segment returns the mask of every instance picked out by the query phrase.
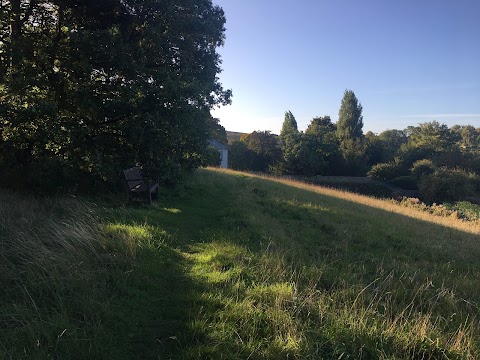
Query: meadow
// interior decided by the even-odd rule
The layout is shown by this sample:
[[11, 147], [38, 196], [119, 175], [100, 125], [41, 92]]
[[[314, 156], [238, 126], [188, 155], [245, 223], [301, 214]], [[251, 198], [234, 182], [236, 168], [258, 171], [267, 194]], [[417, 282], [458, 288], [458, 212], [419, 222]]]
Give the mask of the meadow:
[[367, 359], [480, 359], [480, 223], [451, 217], [440, 217], [392, 202], [296, 182], [230, 171], [200, 169], [182, 185], [172, 189], [163, 188], [154, 206], [126, 204], [124, 195], [113, 195], [106, 198], [35, 198], [5, 191], [0, 194], [0, 359]]

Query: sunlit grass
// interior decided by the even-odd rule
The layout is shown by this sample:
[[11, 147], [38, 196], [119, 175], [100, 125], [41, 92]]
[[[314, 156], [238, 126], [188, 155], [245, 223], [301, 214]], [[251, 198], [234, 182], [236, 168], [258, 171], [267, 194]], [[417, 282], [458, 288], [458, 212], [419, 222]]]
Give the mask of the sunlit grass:
[[[349, 201], [400, 214], [413, 218], [438, 224], [460, 230], [470, 232], [476, 234], [480, 234], [480, 223], [476, 221], [465, 221], [452, 217], [449, 218], [436, 216], [428, 213], [411, 208], [406, 208], [388, 200], [380, 199], [363, 195], [322, 186], [308, 184], [300, 181], [270, 176], [247, 173], [241, 173], [241, 176], [265, 179], [297, 188], [324, 195]], [[219, 172], [238, 176], [238, 172], [232, 170], [217, 168], [210, 168], [209, 171]]]
[[16, 195], [3, 194], [1, 233], [2, 249], [11, 249], [0, 254], [5, 276], [0, 275], [3, 288], [11, 287], [0, 296], [0, 318], [0, 358], [65, 358], [267, 359], [480, 359], [480, 243], [476, 227], [455, 219], [442, 220], [380, 200], [300, 183], [229, 171], [200, 170], [188, 182], [174, 190], [163, 189], [155, 206], [128, 206], [106, 203], [97, 206], [72, 200], [33, 201]]

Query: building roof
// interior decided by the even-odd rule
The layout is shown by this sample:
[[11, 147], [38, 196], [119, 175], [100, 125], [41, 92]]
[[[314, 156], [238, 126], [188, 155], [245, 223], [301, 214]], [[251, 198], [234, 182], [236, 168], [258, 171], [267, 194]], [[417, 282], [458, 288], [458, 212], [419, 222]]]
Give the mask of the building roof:
[[210, 145], [218, 149], [219, 150], [228, 150], [228, 147], [224, 144], [220, 143], [220, 142], [214, 139], [209, 139], [208, 141], [209, 145]]

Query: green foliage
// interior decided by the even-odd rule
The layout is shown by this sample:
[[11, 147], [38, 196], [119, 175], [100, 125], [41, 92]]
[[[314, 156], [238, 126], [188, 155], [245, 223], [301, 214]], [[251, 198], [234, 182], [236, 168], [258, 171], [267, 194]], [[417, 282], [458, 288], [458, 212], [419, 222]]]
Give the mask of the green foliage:
[[384, 145], [383, 143], [377, 135], [370, 131], [365, 134], [365, 153], [367, 160], [367, 165], [372, 166], [378, 163], [386, 162], [385, 158]]
[[397, 154], [399, 150], [402, 145], [408, 142], [408, 137], [405, 131], [392, 129], [394, 130], [386, 130], [378, 135], [379, 140], [384, 144], [384, 149], [386, 158], [390, 160], [394, 158]]
[[444, 205], [448, 208], [448, 209], [452, 211], [457, 213], [459, 218], [465, 219], [468, 221], [476, 221], [480, 222], [480, 204], [476, 204], [466, 201], [461, 201]]
[[417, 181], [414, 177], [408, 176], [402, 176], [389, 180], [391, 184], [402, 189], [407, 190], [417, 190], [418, 188]]
[[340, 149], [343, 155], [345, 161], [344, 170], [344, 174], [349, 175], [364, 175], [366, 172], [366, 158], [363, 131], [363, 124], [362, 107], [352, 90], [345, 90], [339, 111], [339, 117], [336, 128], [336, 134], [340, 144]]
[[[112, 182], [117, 179], [122, 168], [138, 164], [166, 179], [174, 180], [201, 165], [212, 123], [209, 111], [215, 105], [229, 102], [231, 93], [223, 89], [216, 76], [220, 71], [220, 58], [215, 49], [223, 44], [225, 18], [222, 9], [208, 0], [200, 1], [187, 0], [179, 4], [156, 0], [106, 1], [83, 3], [72, 1], [34, 1], [12, 0], [1, 6], [0, 17], [0, 53], [2, 57], [0, 76], [0, 129], [1, 133], [0, 152], [1, 167], [13, 171], [22, 170], [29, 171], [51, 159], [61, 167], [86, 173], [98, 181]], [[75, 185], [78, 178], [63, 179]], [[24, 179], [19, 177], [14, 184], [21, 185]]]
[[364, 139], [356, 139], [352, 138], [343, 141], [340, 145], [340, 149], [343, 156], [343, 167], [341, 173], [342, 175], [353, 176], [365, 176], [368, 170], [367, 161], [367, 157]]
[[278, 142], [278, 137], [270, 133], [270, 131], [255, 131], [250, 134], [245, 134], [240, 137], [240, 141], [235, 141], [228, 145], [229, 151], [229, 167], [236, 170], [270, 172], [272, 166], [280, 160], [281, 156], [281, 151]]
[[355, 139], [363, 138], [363, 130], [362, 132], [363, 124], [362, 107], [352, 90], [345, 90], [339, 111], [339, 117], [336, 128], [337, 136], [342, 143], [346, 140]]
[[341, 161], [341, 155], [339, 154], [337, 142], [334, 133], [321, 135], [310, 133], [299, 133], [294, 137], [295, 142], [291, 136], [289, 144], [283, 148], [283, 159], [275, 168], [275, 173], [279, 175], [283, 174], [308, 176], [329, 174], [333, 171], [334, 167], [339, 165], [335, 161]]
[[469, 174], [461, 170], [452, 170], [443, 168], [436, 171], [432, 174], [423, 176], [420, 181], [419, 186], [420, 194], [425, 201], [430, 203], [435, 202], [443, 202], [463, 200], [466, 197], [474, 194], [473, 179]]
[[249, 151], [244, 153], [244, 155], [248, 164], [247, 169], [254, 171], [268, 172], [272, 166], [280, 160], [281, 156], [281, 150], [278, 141], [278, 137], [269, 131], [255, 131], [250, 134], [245, 135], [241, 137], [241, 141], [245, 143], [246, 147]]
[[447, 149], [454, 145], [456, 138], [455, 134], [451, 132], [447, 125], [438, 123], [437, 121], [433, 121], [420, 124], [418, 127], [413, 127], [409, 129], [410, 134], [408, 144], [413, 147], [423, 147], [435, 151]]
[[306, 134], [310, 134], [318, 136], [326, 136], [327, 134], [336, 133], [336, 124], [332, 123], [330, 116], [327, 115], [322, 117], [316, 117], [312, 119], [305, 132]]
[[240, 141], [234, 141], [228, 145], [229, 156], [228, 157], [229, 162], [228, 167], [235, 170], [239, 170], [246, 171], [250, 170], [252, 159], [255, 155], [253, 151], [249, 150], [247, 146], [244, 142]]
[[418, 180], [423, 176], [425, 175], [429, 175], [434, 173], [436, 168], [432, 161], [428, 159], [421, 159], [423, 160], [419, 160], [414, 163], [412, 169], [411, 167], [411, 172], [412, 176]]
[[[339, 150], [338, 142], [335, 135], [335, 126], [331, 121], [329, 116], [313, 118], [304, 134], [295, 130], [288, 132], [283, 130], [280, 138], [282, 142], [283, 158], [282, 167], [280, 173], [309, 176], [331, 174], [342, 159]], [[284, 124], [289, 124], [290, 119], [287, 115]]]
[[205, 158], [205, 165], [208, 166], [213, 166], [215, 167], [220, 166], [221, 162], [221, 157], [219, 152], [218, 149], [212, 146], [207, 147], [207, 152]]
[[461, 148], [468, 151], [480, 151], [480, 128], [476, 129], [471, 125], [462, 126], [456, 125], [451, 128], [451, 131], [457, 135], [459, 139], [458, 143]]
[[320, 138], [312, 134], [299, 134], [299, 142], [292, 148], [292, 153], [294, 160], [294, 173], [298, 175], [310, 176], [324, 174], [328, 165], [326, 157], [328, 150], [328, 143], [323, 143]]
[[397, 159], [399, 159], [403, 163], [406, 168], [411, 168], [415, 162], [420, 160], [427, 159], [432, 159], [436, 152], [430, 148], [426, 147], [415, 147], [408, 143], [403, 145], [402, 145], [398, 153]]
[[286, 111], [285, 114], [284, 120], [280, 134], [280, 139], [284, 139], [289, 136], [298, 134], [298, 128], [296, 120], [294, 116], [291, 111]]
[[378, 163], [387, 163], [393, 161], [395, 157], [399, 154], [399, 151], [403, 144], [407, 143], [408, 138], [404, 131], [396, 130], [387, 130], [377, 135], [367, 133], [366, 140], [366, 154], [368, 158], [368, 164], [372, 166]]
[[208, 132], [210, 139], [213, 139], [218, 141], [223, 144], [227, 144], [228, 140], [227, 139], [227, 133], [225, 129], [219, 122], [220, 120], [216, 118], [211, 117], [209, 121], [208, 122]]
[[377, 164], [372, 167], [368, 173], [368, 176], [380, 180], [391, 180], [398, 177], [408, 175], [408, 171], [399, 161], [393, 161], [388, 163], [383, 163]]
[[301, 134], [298, 130], [297, 123], [291, 111], [285, 112], [285, 116], [279, 138], [281, 151], [282, 151], [282, 159], [281, 164], [277, 164], [276, 171], [278, 173], [281, 168], [281, 172], [285, 174], [295, 174], [297, 170], [296, 168], [297, 166], [299, 150], [299, 146]]
[[430, 205], [425, 204], [417, 198], [409, 198], [405, 197], [398, 201], [394, 201], [404, 207], [416, 209], [436, 216], [452, 218], [472, 222], [476, 222], [480, 224], [480, 205], [465, 201], [459, 201], [450, 203], [440, 204], [434, 203]]
[[327, 116], [313, 118], [304, 134], [310, 143], [310, 147], [314, 156], [318, 158], [317, 162], [325, 164], [319, 164], [317, 169], [313, 171], [304, 172], [305, 176], [308, 173], [313, 173], [319, 175], [333, 175], [338, 173], [342, 170], [340, 168], [343, 163], [342, 155], [340, 151], [338, 140], [335, 133], [336, 131], [336, 125], [332, 123], [331, 118]]

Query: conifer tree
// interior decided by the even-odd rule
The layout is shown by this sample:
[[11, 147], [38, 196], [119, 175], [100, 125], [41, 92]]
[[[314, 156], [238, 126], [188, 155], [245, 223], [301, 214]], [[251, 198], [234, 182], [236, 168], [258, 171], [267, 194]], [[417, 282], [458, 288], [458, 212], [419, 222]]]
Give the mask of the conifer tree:
[[340, 147], [345, 163], [345, 174], [352, 175], [362, 175], [365, 171], [366, 160], [365, 155], [365, 151], [363, 141], [363, 125], [362, 106], [352, 90], [346, 89], [344, 94], [339, 112], [339, 116], [336, 133], [340, 143]]
[[282, 151], [282, 159], [279, 170], [277, 168], [277, 172], [289, 174], [295, 173], [295, 169], [297, 161], [297, 150], [300, 140], [300, 133], [298, 129], [297, 123], [295, 118], [291, 111], [287, 111], [285, 114], [284, 120], [280, 134], [279, 138], [280, 142], [280, 146]]
[[342, 143], [347, 140], [354, 139], [359, 139], [363, 137], [363, 130], [362, 132], [363, 124], [362, 107], [352, 90], [345, 90], [341, 105], [339, 112], [339, 118], [337, 124], [337, 136]]
[[284, 120], [280, 134], [280, 138], [284, 138], [290, 135], [294, 135], [298, 134], [298, 128], [296, 120], [294, 116], [291, 111], [286, 111], [285, 114]]

